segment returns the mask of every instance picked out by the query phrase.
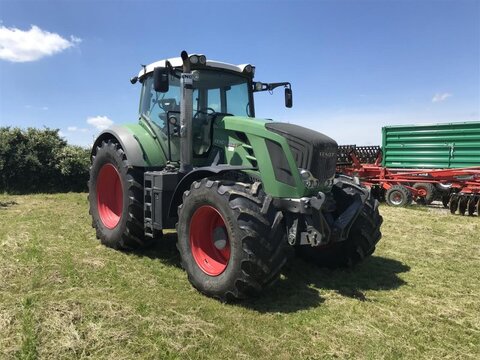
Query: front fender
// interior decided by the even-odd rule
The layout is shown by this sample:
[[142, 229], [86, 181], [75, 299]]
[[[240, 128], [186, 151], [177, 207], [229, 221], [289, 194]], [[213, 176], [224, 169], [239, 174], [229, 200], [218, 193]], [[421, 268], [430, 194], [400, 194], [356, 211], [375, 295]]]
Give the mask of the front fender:
[[176, 187], [170, 204], [169, 211], [169, 217], [176, 217], [177, 215], [176, 211], [178, 206], [181, 204], [184, 191], [188, 190], [193, 182], [207, 177], [217, 175], [231, 171], [237, 171], [256, 170], [252, 167], [239, 166], [225, 165], [215, 165], [213, 166], [203, 167], [197, 168], [185, 175], [179, 182]]

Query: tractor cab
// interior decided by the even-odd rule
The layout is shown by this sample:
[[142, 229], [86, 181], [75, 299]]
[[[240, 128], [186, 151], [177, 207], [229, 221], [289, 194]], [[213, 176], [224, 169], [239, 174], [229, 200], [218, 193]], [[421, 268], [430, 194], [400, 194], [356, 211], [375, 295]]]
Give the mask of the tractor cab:
[[[210, 155], [214, 139], [214, 132], [215, 121], [219, 122], [224, 116], [232, 116], [254, 118], [255, 114], [253, 92], [271, 90], [275, 87], [284, 86], [286, 91], [287, 106], [291, 107], [291, 88], [289, 83], [265, 84], [253, 81], [255, 67], [249, 64], [235, 65], [216, 61], [206, 60], [205, 55], [190, 55], [188, 59], [190, 70], [189, 78], [192, 96], [191, 108], [192, 163], [196, 166], [206, 166], [212, 161]], [[132, 84], [139, 80], [142, 84], [139, 111], [140, 121], [146, 121], [166, 144], [169, 163], [180, 163], [181, 107], [183, 91], [182, 86], [182, 78], [184, 63], [181, 57], [164, 60], [158, 61], [144, 67], [136, 77], [132, 78]]]

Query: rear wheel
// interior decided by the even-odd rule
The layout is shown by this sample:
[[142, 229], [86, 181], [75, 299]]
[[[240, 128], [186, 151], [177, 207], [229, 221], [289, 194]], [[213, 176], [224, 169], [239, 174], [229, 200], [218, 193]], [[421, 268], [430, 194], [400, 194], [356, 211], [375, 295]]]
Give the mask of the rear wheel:
[[182, 264], [188, 275], [189, 280], [196, 289], [209, 296], [225, 301], [245, 298], [257, 294], [268, 284], [277, 279], [283, 266], [286, 262], [289, 246], [286, 240], [286, 231], [283, 220], [283, 214], [275, 209], [271, 203], [271, 198], [264, 193], [258, 185], [243, 184], [225, 180], [204, 179], [199, 182], [194, 182], [189, 191], [184, 192], [183, 203], [179, 206], [178, 235], [178, 242], [177, 246], [181, 256]]
[[[315, 247], [302, 245], [297, 247], [297, 253], [302, 257], [320, 266], [332, 268], [351, 267], [359, 263], [372, 254], [375, 250], [376, 245], [381, 237], [380, 229], [383, 219], [379, 212], [378, 207], [379, 203], [370, 195], [365, 203], [361, 212], [353, 224], [346, 240], [330, 245]], [[351, 197], [343, 195], [341, 201], [346, 202]], [[336, 196], [336, 201], [339, 201], [340, 196]], [[348, 207], [348, 205], [342, 204], [342, 207]]]
[[388, 205], [393, 206], [402, 207], [409, 206], [412, 202], [412, 195], [410, 191], [406, 187], [402, 185], [395, 185], [386, 191], [386, 201]]
[[419, 204], [426, 205], [430, 205], [433, 201], [435, 197], [435, 193], [436, 191], [435, 186], [431, 183], [415, 183], [412, 187], [418, 191], [418, 196], [415, 201]]
[[92, 159], [92, 165], [90, 170], [89, 195], [90, 213], [92, 217], [92, 225], [96, 230], [96, 236], [106, 246], [117, 249], [130, 249], [137, 248], [146, 244], [148, 240], [144, 237], [143, 222], [143, 170], [128, 166], [126, 154], [117, 142], [110, 140], [101, 143]]

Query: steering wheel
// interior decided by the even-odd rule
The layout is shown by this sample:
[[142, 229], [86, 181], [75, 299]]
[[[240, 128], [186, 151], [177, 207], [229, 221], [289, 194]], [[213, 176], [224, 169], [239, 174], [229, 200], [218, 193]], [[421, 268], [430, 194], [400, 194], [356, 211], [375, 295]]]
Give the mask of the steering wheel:
[[217, 112], [212, 108], [208, 107], [206, 108], [201, 109], [197, 111], [196, 110], [195, 116], [194, 114], [193, 119], [198, 119], [199, 115], [202, 114], [203, 114], [207, 115], [207, 119], [204, 122], [204, 124], [206, 124], [208, 120], [208, 116], [214, 116]]

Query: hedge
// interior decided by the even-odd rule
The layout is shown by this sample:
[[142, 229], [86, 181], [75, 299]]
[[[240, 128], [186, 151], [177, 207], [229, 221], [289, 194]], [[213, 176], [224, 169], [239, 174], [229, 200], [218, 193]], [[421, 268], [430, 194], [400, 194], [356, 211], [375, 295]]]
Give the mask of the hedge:
[[66, 192], [70, 191], [79, 192], [87, 190], [87, 185], [90, 162], [90, 150], [81, 147], [70, 145], [60, 137], [58, 129], [41, 129], [31, 128], [25, 129], [6, 127], [0, 127], [0, 192], [16, 193], [61, 192]]

